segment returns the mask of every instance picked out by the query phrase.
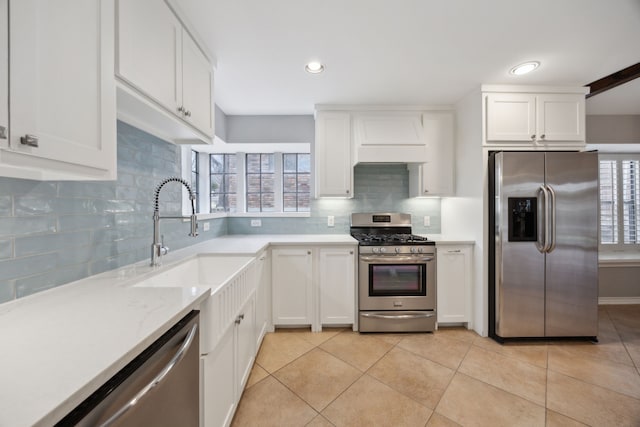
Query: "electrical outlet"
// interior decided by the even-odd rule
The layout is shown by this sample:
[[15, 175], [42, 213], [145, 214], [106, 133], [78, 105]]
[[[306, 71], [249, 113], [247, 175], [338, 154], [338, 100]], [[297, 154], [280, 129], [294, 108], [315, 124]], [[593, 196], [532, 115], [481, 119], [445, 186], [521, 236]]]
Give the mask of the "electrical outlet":
[[430, 225], [430, 216], [424, 216], [424, 225], [425, 227], [429, 227]]
[[333, 215], [329, 215], [327, 219], [327, 223], [328, 227], [334, 227], [335, 225], [335, 217]]
[[251, 222], [251, 226], [254, 227], [261, 227], [262, 225], [261, 219], [252, 219]]
[[203, 231], [205, 231], [205, 232], [210, 230], [210, 223], [208, 222], [204, 222], [203, 225]]

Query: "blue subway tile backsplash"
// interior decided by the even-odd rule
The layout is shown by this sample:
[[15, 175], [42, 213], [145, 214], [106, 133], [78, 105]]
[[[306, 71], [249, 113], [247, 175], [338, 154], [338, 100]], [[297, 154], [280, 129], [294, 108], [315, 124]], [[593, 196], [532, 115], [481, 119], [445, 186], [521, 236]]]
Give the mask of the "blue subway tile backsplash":
[[[31, 294], [149, 258], [152, 235], [152, 220], [154, 189], [165, 177], [181, 175], [180, 147], [159, 139], [125, 123], [118, 121], [118, 180], [104, 182], [34, 181], [0, 177], [0, 303]], [[414, 233], [440, 233], [440, 199], [412, 199], [408, 197], [408, 174], [405, 164], [357, 165], [354, 170], [354, 198], [312, 200], [310, 217], [261, 217], [262, 227], [250, 227], [250, 217], [232, 217], [207, 220], [211, 229], [196, 238], [188, 237], [189, 223], [176, 220], [162, 220], [160, 226], [168, 246], [174, 250], [225, 234], [307, 234], [348, 233], [351, 212], [384, 211], [412, 213]], [[160, 199], [161, 213], [171, 215], [181, 213], [181, 186], [175, 182], [164, 186]], [[422, 225], [423, 215], [431, 216], [431, 226], [427, 228]], [[327, 215], [335, 216], [335, 227], [327, 227]]]

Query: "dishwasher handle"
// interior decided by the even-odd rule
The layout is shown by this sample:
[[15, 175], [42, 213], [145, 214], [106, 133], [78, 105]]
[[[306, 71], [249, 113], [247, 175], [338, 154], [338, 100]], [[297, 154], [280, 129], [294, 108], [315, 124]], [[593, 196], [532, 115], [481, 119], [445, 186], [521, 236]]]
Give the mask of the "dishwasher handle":
[[189, 349], [196, 335], [198, 325], [197, 323], [193, 325], [182, 344], [176, 353], [163, 369], [161, 370], [157, 376], [144, 387], [128, 402], [108, 419], [99, 426], [102, 427], [107, 427], [111, 425], [115, 422], [138, 403], [142, 399], [155, 387], [163, 381], [163, 380], [176, 365], [181, 361]]

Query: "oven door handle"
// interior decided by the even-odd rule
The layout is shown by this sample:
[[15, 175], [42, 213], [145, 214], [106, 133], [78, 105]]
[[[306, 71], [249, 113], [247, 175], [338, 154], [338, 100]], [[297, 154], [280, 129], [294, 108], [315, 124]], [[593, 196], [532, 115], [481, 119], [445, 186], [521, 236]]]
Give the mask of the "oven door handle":
[[426, 318], [430, 318], [435, 316], [434, 312], [426, 313], [418, 312], [410, 314], [390, 314], [370, 313], [366, 313], [360, 312], [361, 316], [369, 318], [390, 319], [405, 319]]
[[427, 262], [435, 260], [435, 257], [431, 256], [423, 257], [401, 256], [393, 256], [395, 255], [387, 256], [365, 256], [361, 255], [360, 260], [365, 262], [390, 263], [395, 264], [403, 262], [412, 262], [414, 263]]

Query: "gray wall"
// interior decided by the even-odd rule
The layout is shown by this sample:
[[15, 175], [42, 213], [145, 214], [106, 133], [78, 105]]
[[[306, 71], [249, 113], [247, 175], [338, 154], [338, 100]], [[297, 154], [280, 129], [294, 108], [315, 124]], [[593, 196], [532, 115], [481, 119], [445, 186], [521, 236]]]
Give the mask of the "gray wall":
[[[122, 122], [118, 122], [118, 180], [108, 182], [71, 182], [57, 181], [43, 182], [0, 177], [0, 303], [125, 265], [149, 258], [152, 235], [152, 202], [154, 190], [161, 180], [170, 176], [180, 176], [180, 162], [179, 147], [152, 136]], [[190, 225], [176, 220], [163, 220], [160, 226], [167, 245], [174, 250], [226, 233], [226, 219], [210, 220], [211, 230], [194, 239], [187, 236]], [[161, 212], [181, 213], [181, 191], [179, 183], [169, 183], [162, 189]]]
[[588, 144], [640, 144], [640, 115], [588, 115], [586, 118], [586, 138]]

